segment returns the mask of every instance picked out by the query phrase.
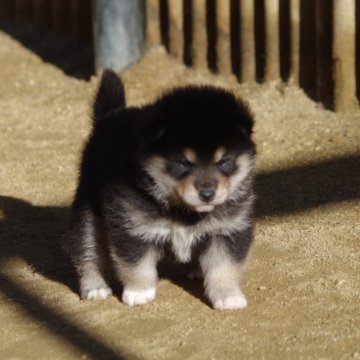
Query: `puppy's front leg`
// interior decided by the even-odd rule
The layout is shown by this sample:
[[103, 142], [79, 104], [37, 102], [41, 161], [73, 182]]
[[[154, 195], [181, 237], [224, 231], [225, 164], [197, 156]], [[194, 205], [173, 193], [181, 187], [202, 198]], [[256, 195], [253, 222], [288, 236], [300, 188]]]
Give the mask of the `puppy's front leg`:
[[224, 241], [224, 239], [218, 238], [219, 239], [213, 238], [211, 241], [207, 249], [200, 257], [200, 263], [204, 276], [204, 283], [206, 295], [208, 296], [214, 309], [221, 310], [228, 310], [245, 308], [247, 305], [247, 301], [240, 287], [242, 275], [245, 265], [245, 257], [238, 261], [229, 253], [231, 251]]
[[157, 250], [150, 246], [145, 253], [138, 259], [134, 261], [130, 261], [120, 256], [116, 251], [112, 251], [112, 255], [114, 262], [117, 274], [123, 285], [122, 301], [126, 304], [130, 306], [145, 304], [154, 300], [156, 295], [156, 286], [158, 278], [156, 266], [159, 258]]

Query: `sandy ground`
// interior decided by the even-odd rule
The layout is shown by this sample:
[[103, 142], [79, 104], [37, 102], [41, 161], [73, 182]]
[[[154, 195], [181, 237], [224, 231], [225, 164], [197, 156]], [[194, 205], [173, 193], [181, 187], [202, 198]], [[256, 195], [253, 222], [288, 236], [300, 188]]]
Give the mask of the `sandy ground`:
[[234, 312], [218, 312], [211, 309], [202, 295], [201, 282], [190, 282], [175, 274], [159, 282], [157, 301], [142, 307], [128, 308], [116, 297], [96, 302], [81, 302], [76, 292], [76, 281], [71, 268], [60, 250], [60, 242], [66, 227], [69, 206], [75, 187], [80, 150], [89, 130], [90, 103], [97, 80], [83, 81], [66, 75], [58, 68], [45, 62], [8, 35], [0, 31], [0, 324], [0, 359], [215, 359], [360, 359], [360, 205], [360, 111], [339, 115], [324, 110], [311, 101], [297, 88], [278, 84], [241, 86], [232, 78], [216, 77], [206, 72], [194, 72], [168, 57], [161, 48], [150, 51], [141, 63], [128, 71], [124, 76], [130, 104], [139, 104], [149, 101], [166, 89], [184, 83], [213, 83], [229, 88], [248, 101], [256, 117], [255, 139], [258, 145], [257, 185], [258, 201], [254, 249], [243, 287], [250, 305], [245, 310]]

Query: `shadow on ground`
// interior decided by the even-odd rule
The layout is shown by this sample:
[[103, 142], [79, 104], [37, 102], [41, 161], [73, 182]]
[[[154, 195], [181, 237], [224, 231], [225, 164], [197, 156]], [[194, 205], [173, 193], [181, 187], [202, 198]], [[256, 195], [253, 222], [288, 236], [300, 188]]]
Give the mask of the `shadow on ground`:
[[0, 24], [0, 29], [18, 41], [24, 46], [40, 57], [45, 62], [50, 63], [61, 69], [67, 75], [80, 79], [89, 80], [94, 73], [94, 55], [93, 46], [91, 41], [87, 41], [79, 43], [63, 35], [55, 33], [50, 31], [44, 32], [37, 31], [29, 25], [15, 25], [9, 22], [2, 21]]
[[[0, 209], [3, 215], [3, 220], [0, 219], [0, 245], [1, 249], [0, 264], [12, 257], [21, 257], [35, 271], [51, 279], [64, 284], [74, 291], [78, 289], [74, 271], [61, 248], [61, 243], [68, 221], [69, 209], [60, 207], [46, 207], [34, 206], [23, 200], [4, 196], [0, 196]], [[256, 190], [258, 195], [257, 212], [257, 217], [260, 218], [307, 210], [322, 205], [345, 201], [360, 199], [360, 156], [354, 155], [317, 164], [257, 175]], [[86, 352], [93, 359], [117, 359], [121, 358], [110, 349], [75, 326], [23, 290], [5, 275], [0, 275], [0, 290], [8, 297], [17, 301], [29, 315], [46, 323], [48, 328], [65, 339], [77, 348]], [[205, 302], [200, 282], [187, 281], [175, 272], [170, 274], [165, 271], [164, 276]], [[88, 347], [89, 342], [94, 345]]]
[[311, 209], [319, 206], [343, 201], [360, 199], [360, 156], [355, 154], [351, 156], [335, 159], [324, 162], [306, 166], [292, 168], [258, 175], [256, 183], [256, 193], [258, 198], [257, 207], [257, 217], [273, 216]]
[[[35, 271], [53, 280], [63, 283], [71, 289], [77, 292], [77, 284], [74, 270], [70, 265], [62, 249], [62, 240], [66, 231], [69, 217], [69, 208], [63, 207], [47, 207], [35, 206], [23, 200], [10, 197], [0, 196], [0, 210], [4, 216], [2, 221], [0, 217], [0, 244], [1, 248], [0, 263], [12, 257], [21, 257]], [[257, 218], [262, 218], [268, 216], [274, 216], [306, 210], [327, 204], [350, 200], [360, 199], [360, 157], [355, 155], [317, 164], [258, 175], [256, 180], [257, 206]], [[180, 278], [176, 267], [171, 278]], [[166, 271], [162, 271], [167, 276]]]
[[74, 324], [71, 320], [58, 313], [46, 305], [41, 303], [41, 300], [31, 295], [12, 280], [5, 276], [0, 274], [1, 292], [14, 303], [21, 307], [25, 311], [27, 315], [45, 325], [48, 330], [54, 334], [60, 337], [82, 353], [87, 355], [86, 358], [97, 360], [121, 360], [129, 357], [135, 360], [139, 358], [133, 354], [130, 356], [127, 350], [122, 355], [121, 351], [115, 351], [99, 340]]

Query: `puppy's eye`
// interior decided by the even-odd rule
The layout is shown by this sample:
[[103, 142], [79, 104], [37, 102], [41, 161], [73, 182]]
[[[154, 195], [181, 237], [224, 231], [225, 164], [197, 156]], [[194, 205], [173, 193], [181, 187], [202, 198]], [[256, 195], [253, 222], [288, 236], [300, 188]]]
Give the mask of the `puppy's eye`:
[[177, 160], [173, 160], [168, 163], [166, 167], [167, 172], [172, 176], [179, 179], [188, 175], [191, 171], [194, 164], [193, 164], [185, 159], [181, 159]]
[[219, 171], [226, 173], [230, 173], [234, 170], [235, 166], [233, 160], [229, 158], [223, 158], [217, 162], [216, 165]]
[[225, 167], [229, 165], [230, 163], [231, 165], [231, 159], [225, 158], [224, 158], [220, 160], [215, 164], [219, 167]]
[[192, 168], [193, 164], [187, 160], [185, 159], [181, 159], [177, 161], [176, 162], [177, 166], [182, 169], [185, 170], [190, 170]]

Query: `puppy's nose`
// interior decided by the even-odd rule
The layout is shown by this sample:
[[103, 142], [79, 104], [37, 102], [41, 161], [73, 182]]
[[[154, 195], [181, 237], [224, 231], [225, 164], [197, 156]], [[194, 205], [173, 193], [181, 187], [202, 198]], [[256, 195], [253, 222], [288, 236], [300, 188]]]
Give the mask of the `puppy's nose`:
[[199, 196], [201, 200], [208, 202], [209, 202], [214, 199], [215, 195], [215, 191], [211, 190], [203, 190], [199, 192]]

